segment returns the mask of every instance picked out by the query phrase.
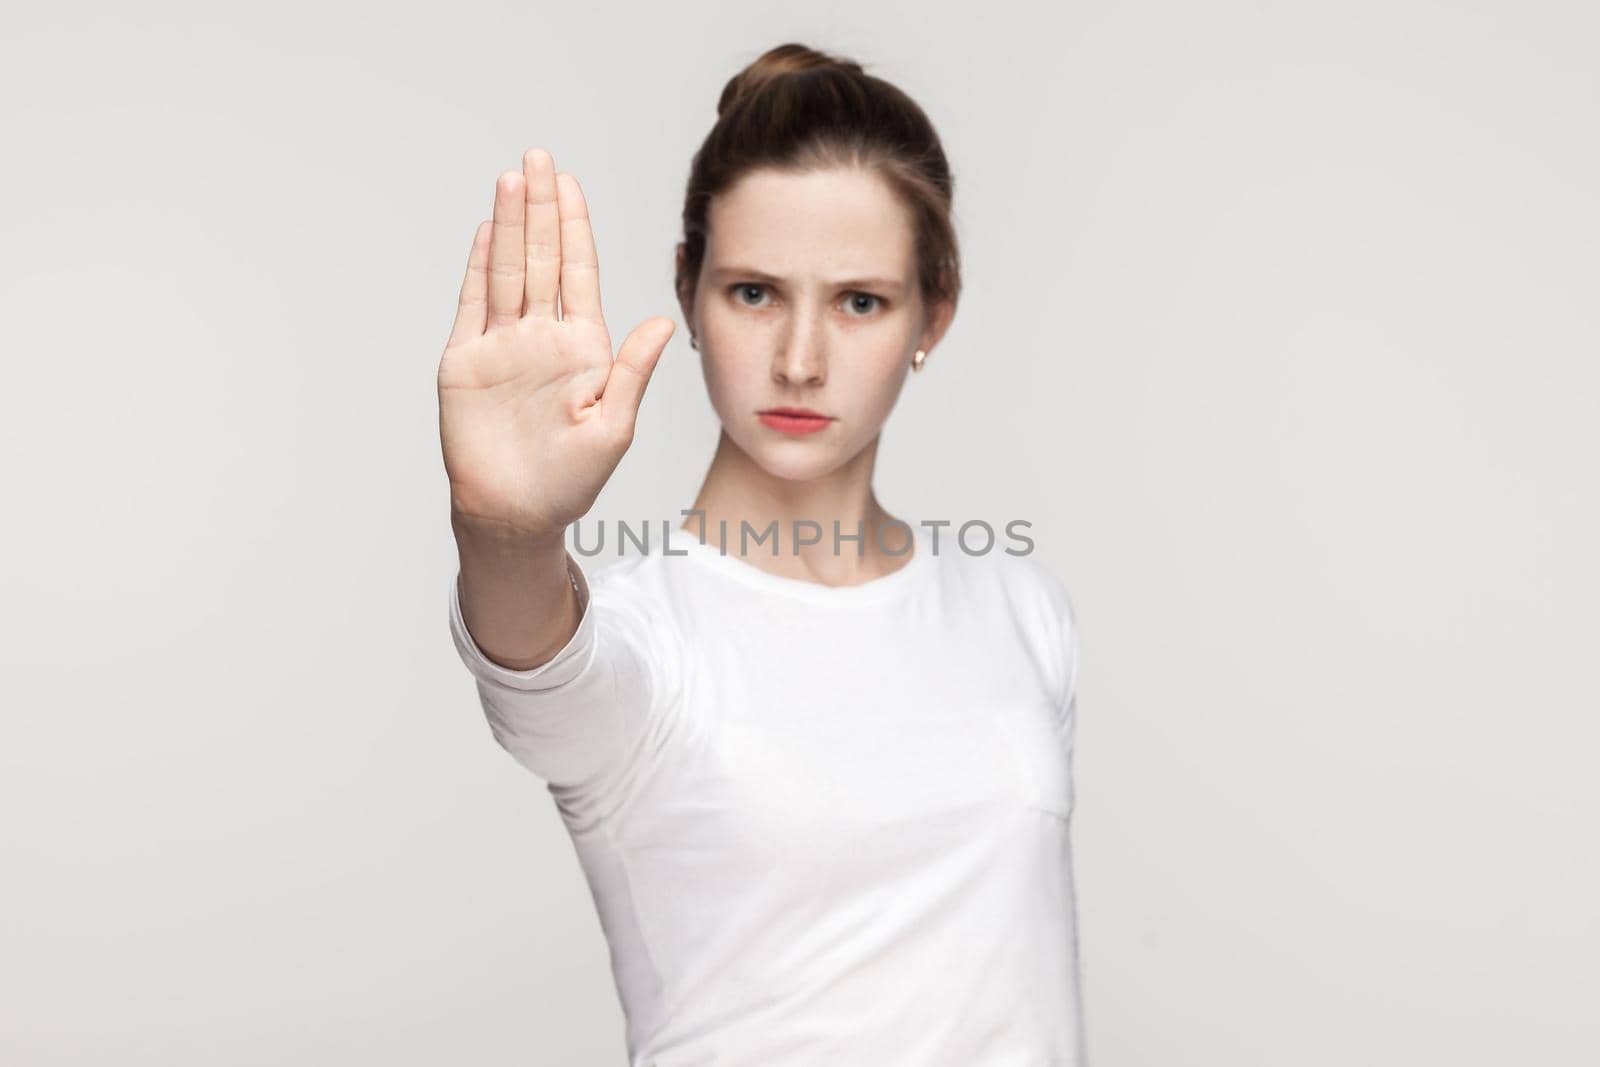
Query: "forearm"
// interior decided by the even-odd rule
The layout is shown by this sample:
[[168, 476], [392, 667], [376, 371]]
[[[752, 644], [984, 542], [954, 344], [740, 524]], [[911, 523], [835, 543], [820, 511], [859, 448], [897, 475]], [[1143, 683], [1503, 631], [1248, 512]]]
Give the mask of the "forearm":
[[479, 648], [493, 661], [511, 670], [529, 670], [548, 662], [572, 639], [581, 618], [580, 602], [569, 575], [563, 528], [539, 538], [476, 520], [452, 516], [460, 564], [458, 587], [462, 618]]

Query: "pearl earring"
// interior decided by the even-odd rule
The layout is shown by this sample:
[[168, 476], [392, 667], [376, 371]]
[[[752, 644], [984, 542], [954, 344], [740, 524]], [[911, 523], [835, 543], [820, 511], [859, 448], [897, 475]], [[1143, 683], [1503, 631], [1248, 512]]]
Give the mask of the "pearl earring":
[[911, 362], [913, 371], [921, 371], [926, 359], [926, 352], [920, 349], [915, 352]]

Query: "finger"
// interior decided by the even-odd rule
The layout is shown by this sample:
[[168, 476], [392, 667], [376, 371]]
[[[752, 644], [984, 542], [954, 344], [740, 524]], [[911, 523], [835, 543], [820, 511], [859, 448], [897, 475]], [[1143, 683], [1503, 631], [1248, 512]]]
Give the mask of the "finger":
[[599, 285], [597, 255], [585, 198], [579, 183], [573, 175], [563, 172], [556, 175], [560, 225], [560, 285], [562, 318], [576, 317], [603, 323]]
[[[562, 254], [554, 163], [549, 153], [543, 149], [531, 148], [524, 154], [523, 167], [526, 195], [524, 234], [525, 248], [525, 313], [531, 316], [555, 318]], [[565, 313], [565, 301], [561, 309]]]
[[639, 324], [625, 339], [613, 364], [602, 395], [603, 415], [631, 440], [638, 410], [646, 388], [667, 342], [675, 329], [675, 324], [671, 319], [656, 317]]
[[487, 326], [491, 328], [514, 321], [520, 317], [523, 305], [524, 273], [523, 235], [524, 223], [524, 179], [520, 173], [507, 171], [499, 176], [496, 187], [489, 269], [487, 306]]
[[461, 287], [457, 311], [449, 343], [454, 344], [482, 334], [485, 328], [489, 257], [492, 222], [485, 220], [479, 224], [475, 232], [466, 273]]

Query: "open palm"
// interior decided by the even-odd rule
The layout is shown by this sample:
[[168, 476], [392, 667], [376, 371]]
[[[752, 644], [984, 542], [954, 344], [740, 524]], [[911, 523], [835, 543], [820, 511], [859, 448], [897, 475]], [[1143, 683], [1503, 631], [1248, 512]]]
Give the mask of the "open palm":
[[550, 153], [534, 147], [524, 154], [522, 173], [506, 172], [497, 181], [492, 222], [481, 223], [474, 238], [453, 328], [438, 369], [441, 439], [454, 517], [534, 536], [550, 536], [586, 513], [630, 446], [644, 389], [675, 326], [670, 318], [649, 318], [629, 332], [614, 360], [601, 306], [597, 256], [584, 196], [575, 177], [556, 173]]

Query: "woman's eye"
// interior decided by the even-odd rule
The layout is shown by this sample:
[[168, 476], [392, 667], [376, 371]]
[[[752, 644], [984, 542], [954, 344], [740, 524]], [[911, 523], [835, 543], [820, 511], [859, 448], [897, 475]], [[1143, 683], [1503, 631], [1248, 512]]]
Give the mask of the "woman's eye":
[[[847, 300], [851, 313], [857, 317], [869, 314], [881, 308], [884, 303], [883, 299], [873, 294], [862, 292], [857, 292], [849, 295]], [[762, 306], [760, 302], [765, 293], [766, 287], [763, 283], [738, 283], [732, 286], [732, 291], [738, 301], [748, 307], [757, 307]]]
[[[864, 314], [876, 309], [883, 302], [880, 298], [872, 294], [864, 293], [856, 293], [851, 296], [850, 305], [854, 311], [858, 311]], [[861, 306], [863, 301], [868, 302], [865, 307]]]

